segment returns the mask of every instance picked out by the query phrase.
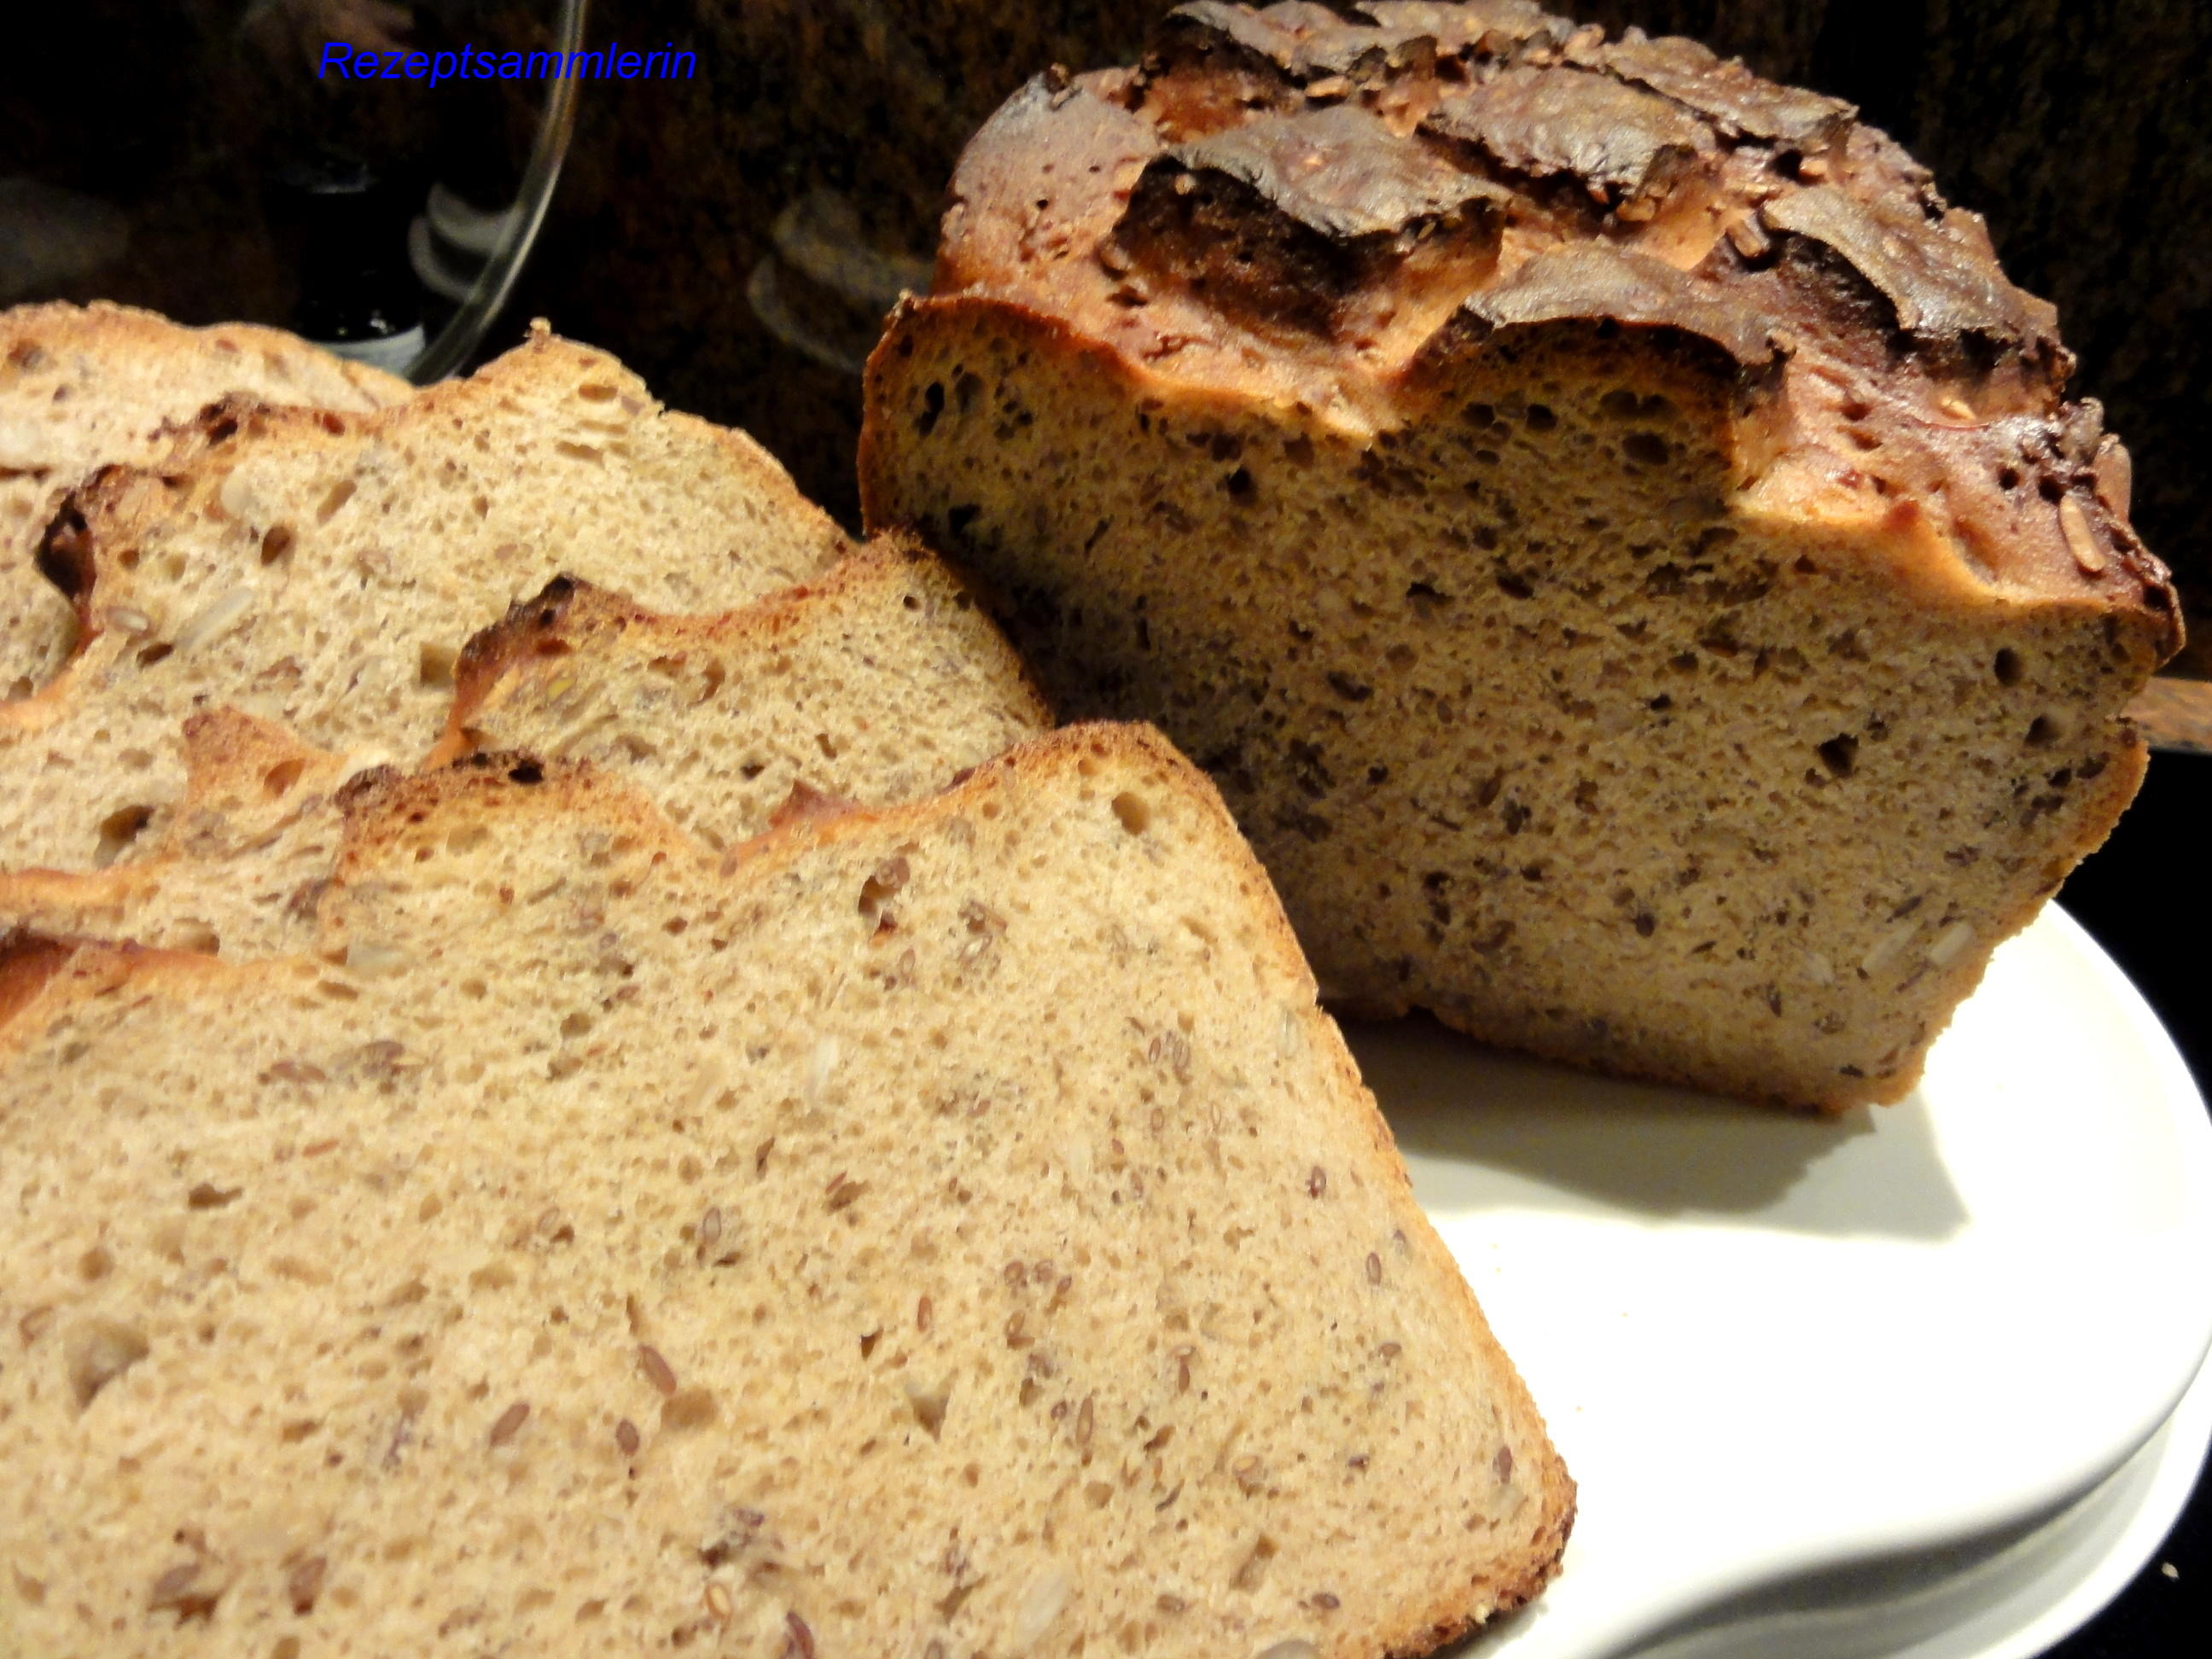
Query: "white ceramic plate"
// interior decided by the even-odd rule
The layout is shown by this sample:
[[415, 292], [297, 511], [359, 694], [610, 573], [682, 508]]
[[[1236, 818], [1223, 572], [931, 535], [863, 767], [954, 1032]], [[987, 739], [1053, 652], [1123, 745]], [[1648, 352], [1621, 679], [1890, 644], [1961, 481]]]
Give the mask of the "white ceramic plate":
[[1600, 1079], [1483, 1050], [1424, 1022], [1349, 1028], [1353, 1046], [1407, 1156], [1417, 1190], [1541, 1406], [1582, 1492], [1564, 1573], [1536, 1604], [1482, 1640], [1485, 1659], [1591, 1659], [1626, 1653], [1756, 1596], [1814, 1598], [1838, 1570], [1888, 1563], [1934, 1577], [2000, 1553], [2083, 1500], [2153, 1439], [2199, 1371], [2212, 1327], [2212, 1127], [2180, 1058], [2137, 994], [2076, 924], [2054, 909], [1998, 952], [1984, 982], [1934, 1049], [1922, 1087], [1904, 1103], [1823, 1122]]

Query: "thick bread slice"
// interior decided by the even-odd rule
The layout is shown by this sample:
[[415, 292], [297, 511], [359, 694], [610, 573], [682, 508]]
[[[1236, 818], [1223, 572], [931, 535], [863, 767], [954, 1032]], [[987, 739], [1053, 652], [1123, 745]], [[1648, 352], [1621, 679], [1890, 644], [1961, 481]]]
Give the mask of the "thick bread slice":
[[744, 435], [659, 409], [613, 358], [540, 331], [469, 380], [428, 388], [402, 406], [367, 416], [228, 406], [208, 412], [161, 473], [112, 470], [72, 496], [46, 539], [47, 567], [70, 570], [88, 635], [66, 670], [36, 696], [0, 708], [0, 867], [85, 866], [161, 816], [184, 785], [177, 731], [192, 709], [223, 702], [290, 726], [310, 744], [411, 759], [430, 748], [446, 723], [454, 659], [469, 636], [561, 573], [622, 591], [655, 610], [726, 610], [823, 573], [851, 544]]
[[242, 395], [269, 403], [361, 413], [404, 401], [413, 389], [399, 378], [335, 357], [280, 331], [240, 325], [187, 329], [141, 310], [98, 301], [86, 307], [56, 302], [0, 311], [0, 696], [23, 696], [61, 666], [77, 633], [75, 612], [67, 597], [35, 568], [40, 537], [66, 492], [102, 465], [151, 463], [163, 448], [161, 428], [228, 395]]
[[1534, 1592], [1557, 1562], [1572, 1492], [1531, 1404], [1426, 1221], [1259, 870], [1203, 778], [1144, 731], [1088, 727], [1042, 738], [924, 804], [787, 827], [732, 860], [693, 856], [670, 826], [570, 767], [508, 775], [485, 764], [377, 784], [325, 912], [355, 968], [306, 958], [251, 964], [21, 941], [0, 986], [0, 1137], [13, 1196], [0, 1212], [0, 1401], [14, 1448], [0, 1497], [0, 1650], [66, 1656], [469, 1652], [1154, 1655], [1364, 1659], [1423, 1651]]
[[472, 641], [459, 662], [447, 735], [434, 762], [485, 747], [590, 761], [620, 773], [678, 823], [718, 848], [757, 834], [796, 785], [867, 805], [912, 799], [948, 784], [956, 774], [1050, 728], [1053, 719], [1026, 671], [963, 584], [917, 544], [890, 538], [853, 556], [821, 581], [720, 616], [664, 616], [586, 585], [561, 580]]
[[1523, 4], [1185, 5], [1166, 20], [1141, 66], [1028, 87], [976, 137], [954, 183], [933, 297], [902, 306], [872, 362], [861, 469], [868, 523], [911, 526], [1007, 598], [1009, 630], [1068, 715], [1152, 718], [1213, 774], [1272, 872], [1328, 992], [1370, 1012], [1425, 1006], [1473, 1035], [1588, 1065], [1826, 1109], [1899, 1098], [1991, 953], [2104, 837], [2141, 779], [2145, 751], [2124, 710], [2180, 635], [2171, 584], [2127, 524], [2127, 459], [2092, 403], [2070, 404], [2052, 309], [2006, 281], [1978, 219], [1945, 206], [1923, 168], [1834, 100], [1768, 83], [1686, 40], [1607, 40]]
[[[911, 545], [886, 541], [859, 552], [818, 582], [717, 617], [662, 617], [588, 586], [561, 579], [470, 643], [461, 655], [453, 717], [433, 765], [489, 747], [592, 761], [649, 795], [676, 822], [717, 849], [763, 832], [793, 793], [878, 805], [925, 795], [1053, 724], [1020, 664], [965, 589], [937, 560]], [[0, 924], [251, 957], [306, 948], [313, 939], [315, 904], [333, 869], [348, 795], [339, 787], [366, 763], [303, 744], [283, 728], [224, 705], [187, 718], [183, 729], [184, 792], [168, 820], [101, 870], [0, 872]]]

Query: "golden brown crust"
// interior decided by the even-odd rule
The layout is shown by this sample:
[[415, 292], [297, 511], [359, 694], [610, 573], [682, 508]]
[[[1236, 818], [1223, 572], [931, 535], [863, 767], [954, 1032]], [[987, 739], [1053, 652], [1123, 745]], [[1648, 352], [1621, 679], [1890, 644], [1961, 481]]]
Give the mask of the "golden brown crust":
[[[1353, 434], [1391, 432], [1420, 419], [1424, 361], [1495, 348], [1498, 331], [1574, 323], [1712, 343], [1714, 373], [1770, 375], [1776, 397], [1733, 445], [1746, 491], [1780, 463], [1768, 491], [1803, 517], [1879, 519], [1888, 498], [1914, 499], [1943, 527], [1933, 557], [1985, 584], [2094, 597], [2154, 623], [2165, 656], [2182, 640], [2172, 584], [2127, 524], [2124, 493], [2098, 487], [2100, 412], [2062, 398], [2070, 365], [2049, 306], [2006, 281], [1978, 219], [1944, 204], [1925, 170], [1833, 100], [1771, 84], [1684, 40], [1614, 40], [1528, 6], [1369, 3], [1346, 15], [1298, 3], [1253, 9], [1212, 3], [1176, 9], [1136, 70], [1032, 82], [975, 137], [955, 180], [939, 256], [938, 292], [989, 294], [1063, 317], [1164, 385], [1312, 407]], [[1469, 204], [1480, 206], [1463, 232], [1434, 234]]]

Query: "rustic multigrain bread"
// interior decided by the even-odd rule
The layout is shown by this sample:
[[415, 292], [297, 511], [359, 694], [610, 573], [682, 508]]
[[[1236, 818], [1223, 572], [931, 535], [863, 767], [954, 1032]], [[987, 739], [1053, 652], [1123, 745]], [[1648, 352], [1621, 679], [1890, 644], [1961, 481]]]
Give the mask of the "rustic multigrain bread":
[[401, 401], [412, 392], [406, 382], [377, 369], [345, 362], [279, 331], [238, 324], [191, 330], [137, 309], [97, 302], [85, 307], [55, 302], [0, 311], [0, 696], [24, 696], [61, 665], [76, 635], [76, 614], [68, 599], [35, 565], [40, 538], [68, 489], [105, 465], [152, 463], [164, 448], [163, 428], [226, 396], [241, 395], [271, 403], [362, 413]]
[[71, 495], [46, 532], [42, 559], [76, 592], [86, 635], [65, 669], [34, 696], [0, 707], [0, 868], [104, 863], [163, 814], [184, 783], [178, 733], [188, 713], [222, 702], [286, 724], [312, 744], [414, 760], [435, 742], [447, 721], [454, 661], [468, 638], [560, 574], [616, 589], [658, 611], [721, 611], [824, 573], [852, 544], [749, 438], [660, 408], [615, 360], [542, 331], [468, 380], [430, 387], [394, 409], [363, 416], [225, 404], [199, 416], [159, 471], [111, 468]]
[[446, 760], [484, 747], [589, 761], [621, 774], [686, 829], [719, 847], [758, 834], [795, 786], [868, 805], [911, 799], [947, 785], [955, 775], [1051, 727], [1052, 717], [1021, 663], [964, 585], [911, 541], [887, 538], [850, 557], [823, 580], [737, 611], [707, 617], [659, 616], [618, 596], [563, 580], [472, 641], [459, 661], [447, 735], [433, 759]]
[[[926, 551], [889, 538], [858, 552], [819, 581], [719, 616], [669, 617], [564, 577], [472, 640], [461, 653], [448, 733], [424, 763], [434, 767], [490, 749], [590, 762], [647, 795], [675, 822], [716, 849], [764, 832], [793, 802], [885, 805], [927, 794], [1053, 724], [1024, 668], [963, 586]], [[286, 729], [224, 705], [189, 717], [182, 730], [183, 792], [166, 822], [103, 869], [0, 872], [0, 929], [15, 927], [250, 957], [312, 948], [318, 903], [331, 877], [362, 761], [303, 744]]]
[[2128, 460], [2092, 403], [2069, 404], [2052, 309], [2005, 281], [1978, 219], [1944, 204], [1924, 170], [1841, 103], [1769, 83], [1688, 42], [1576, 27], [1516, 0], [1480, 3], [1180, 7], [1139, 68], [1033, 82], [971, 143], [951, 190], [933, 296], [902, 306], [872, 360], [861, 483], [871, 525], [911, 524], [1007, 595], [1010, 629], [1066, 713], [1147, 715], [1211, 770], [1276, 879], [1327, 992], [1375, 1012], [1421, 1006], [1474, 1035], [1584, 1064], [1825, 1108], [1899, 1097], [1996, 943], [2024, 924], [2131, 798], [2145, 756], [2121, 709], [2181, 636], [2170, 586], [2127, 525]]
[[315, 905], [343, 845], [342, 787], [364, 768], [342, 754], [305, 745], [283, 727], [223, 704], [188, 716], [180, 730], [183, 790], [161, 827], [103, 868], [0, 870], [0, 933], [18, 928], [54, 936], [125, 940], [163, 949], [253, 957], [311, 949], [315, 935]]
[[319, 957], [252, 963], [17, 939], [0, 977], [0, 1129], [11, 1200], [0, 1212], [0, 1406], [12, 1449], [0, 1493], [0, 1650], [98, 1659], [130, 1656], [510, 1653], [1097, 1654], [1361, 1659], [1421, 1652], [1534, 1593], [1555, 1567], [1573, 1493], [1534, 1408], [1426, 1220], [1259, 869], [1205, 781], [1152, 734], [1077, 727], [1030, 745], [926, 804], [788, 826], [735, 858], [708, 854], [577, 767], [475, 764], [377, 784], [380, 810], [356, 815]]

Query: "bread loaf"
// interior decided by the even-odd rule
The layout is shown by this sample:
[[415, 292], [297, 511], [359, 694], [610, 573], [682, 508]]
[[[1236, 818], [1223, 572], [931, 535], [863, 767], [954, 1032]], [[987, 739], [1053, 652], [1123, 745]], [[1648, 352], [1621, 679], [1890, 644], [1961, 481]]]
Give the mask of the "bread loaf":
[[1275, 878], [1327, 991], [1363, 1011], [1425, 1007], [1477, 1036], [1603, 1068], [1827, 1109], [1900, 1097], [1996, 944], [2024, 924], [2132, 797], [2145, 756], [2120, 711], [2181, 635], [2167, 575], [2129, 529], [2127, 453], [2063, 388], [2071, 364], [2049, 307], [2006, 281], [1979, 219], [1943, 202], [1923, 168], [1835, 100], [1769, 83], [1689, 42], [1576, 27], [1520, 1], [1249, 8], [1205, 2], [1173, 11], [1136, 69], [1039, 77], [977, 135], [954, 180], [933, 296], [902, 306], [872, 362], [861, 482], [870, 525], [909, 524], [1007, 594], [1009, 625], [1066, 712], [1152, 717], [1213, 774]]
[[98, 301], [86, 307], [55, 302], [0, 310], [0, 696], [25, 696], [64, 661], [77, 630], [68, 598], [35, 568], [39, 538], [67, 490], [103, 465], [151, 463], [164, 447], [161, 429], [225, 396], [242, 395], [269, 403], [361, 413], [403, 401], [412, 389], [396, 376], [337, 358], [280, 331], [237, 325], [190, 330], [141, 310]]
[[0, 1484], [0, 1651], [88, 1659], [344, 1652], [1097, 1654], [1362, 1659], [1423, 1651], [1533, 1594], [1555, 1566], [1572, 1492], [1527, 1396], [1425, 1219], [1258, 868], [1201, 776], [1141, 731], [1089, 727], [1043, 738], [925, 804], [793, 824], [733, 856], [712, 855], [576, 765], [477, 762], [364, 786], [313, 955], [253, 963], [16, 938], [0, 971], [0, 1333], [10, 1479]]
[[43, 562], [75, 592], [86, 635], [65, 670], [34, 697], [0, 707], [0, 867], [107, 863], [167, 812], [185, 783], [178, 734], [186, 714], [222, 702], [289, 726], [311, 744], [411, 762], [433, 745], [447, 721], [456, 656], [471, 635], [560, 574], [616, 589], [657, 611], [732, 609], [826, 571], [852, 544], [744, 435], [659, 409], [614, 359], [543, 332], [466, 380], [435, 386], [394, 409], [364, 416], [226, 404], [199, 416], [159, 471], [112, 469], [73, 494], [46, 533]]
[[[470, 642], [461, 653], [448, 732], [428, 764], [465, 758], [486, 748], [591, 762], [647, 795], [677, 823], [718, 850], [764, 832], [791, 800], [885, 805], [923, 796], [1053, 724], [1018, 660], [960, 583], [921, 550], [888, 540], [860, 551], [817, 582], [721, 616], [666, 617], [564, 577]], [[182, 726], [183, 793], [165, 823], [104, 870], [0, 872], [0, 930], [14, 927], [249, 957], [313, 948], [318, 907], [333, 874], [347, 813], [361, 809], [360, 762], [303, 744], [285, 729], [223, 705], [189, 717]]]

